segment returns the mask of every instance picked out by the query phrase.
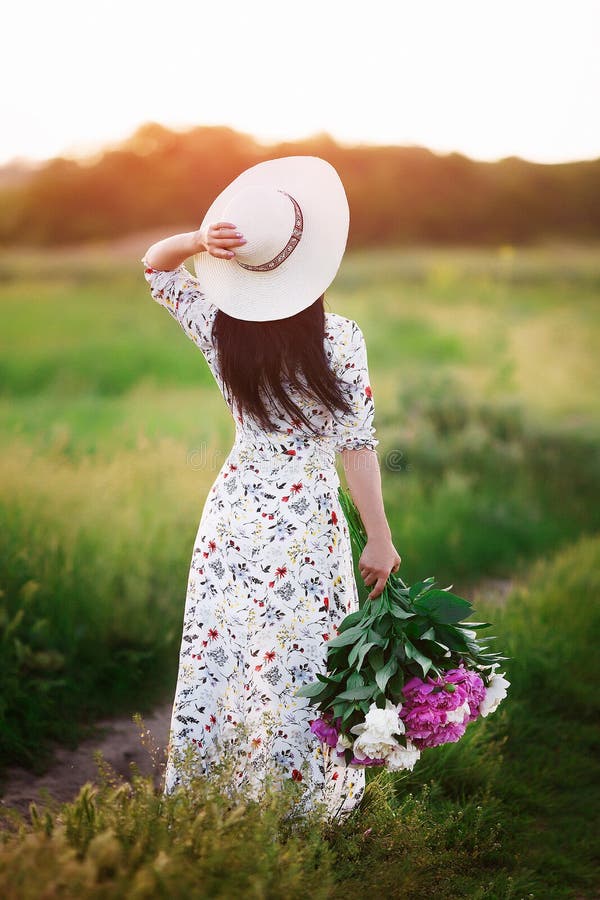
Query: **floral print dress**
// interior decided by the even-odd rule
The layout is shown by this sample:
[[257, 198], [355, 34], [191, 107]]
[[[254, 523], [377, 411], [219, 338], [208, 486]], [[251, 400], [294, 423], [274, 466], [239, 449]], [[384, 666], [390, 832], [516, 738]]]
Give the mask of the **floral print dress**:
[[[178, 677], [171, 720], [164, 790], [168, 794], [184, 782], [180, 760], [195, 758], [198, 772], [206, 775], [227, 749], [235, 754], [235, 778], [258, 799], [267, 772], [276, 781], [289, 778], [305, 784], [301, 803], [309, 810], [316, 801], [324, 803], [331, 816], [342, 818], [359, 803], [365, 788], [364, 768], [350, 767], [309, 729], [316, 714], [306, 698], [295, 697], [296, 689], [326, 671], [327, 641], [335, 636], [341, 619], [359, 607], [349, 533], [339, 502], [335, 453], [344, 449], [375, 448], [374, 407], [363, 334], [355, 321], [326, 311], [325, 350], [353, 405], [353, 415], [330, 412], [306, 401], [288, 385], [291, 395], [319, 428], [319, 437], [300, 431], [300, 423], [272, 411], [277, 430], [265, 431], [253, 420], [244, 420], [234, 401], [229, 407], [236, 424], [235, 442], [209, 490], [194, 544], [186, 596]], [[153, 270], [143, 257], [145, 276], [154, 299], [167, 309], [202, 352], [224, 396], [210, 331], [218, 308], [203, 294], [199, 282], [183, 265], [172, 271]]]

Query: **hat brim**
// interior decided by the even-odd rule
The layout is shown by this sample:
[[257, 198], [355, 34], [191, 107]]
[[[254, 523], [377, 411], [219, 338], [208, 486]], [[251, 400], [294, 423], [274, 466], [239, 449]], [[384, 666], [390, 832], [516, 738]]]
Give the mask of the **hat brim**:
[[224, 219], [222, 212], [231, 197], [241, 188], [251, 185], [269, 185], [290, 193], [301, 206], [304, 221], [302, 237], [291, 254], [276, 269], [254, 273], [239, 266], [235, 259], [220, 259], [207, 252], [197, 253], [193, 259], [196, 274], [203, 292], [212, 303], [232, 317], [255, 321], [270, 321], [291, 316], [315, 302], [334, 281], [345, 251], [349, 228], [349, 206], [341, 179], [333, 166], [321, 158], [312, 156], [288, 156], [261, 162], [242, 172], [215, 199], [207, 211], [200, 228]]

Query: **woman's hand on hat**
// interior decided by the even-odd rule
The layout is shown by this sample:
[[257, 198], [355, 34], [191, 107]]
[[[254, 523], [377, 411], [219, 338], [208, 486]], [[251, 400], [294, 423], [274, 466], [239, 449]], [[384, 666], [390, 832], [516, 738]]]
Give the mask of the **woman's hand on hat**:
[[235, 225], [229, 222], [218, 222], [212, 224], [206, 228], [200, 230], [196, 233], [198, 244], [198, 248], [197, 252], [205, 251], [218, 258], [225, 259], [231, 259], [236, 255], [232, 247], [241, 246], [247, 242], [241, 233], [237, 230]]

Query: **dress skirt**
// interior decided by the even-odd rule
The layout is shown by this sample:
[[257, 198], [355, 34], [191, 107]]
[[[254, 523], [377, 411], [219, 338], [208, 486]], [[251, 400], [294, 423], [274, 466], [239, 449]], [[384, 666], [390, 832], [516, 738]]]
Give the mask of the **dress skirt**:
[[332, 455], [298, 443], [279, 452], [273, 447], [236, 441], [209, 491], [195, 541], [187, 588], [178, 676], [172, 715], [164, 791], [169, 794], [185, 780], [179, 764], [187, 750], [187, 764], [195, 757], [194, 770], [207, 776], [226, 751], [235, 759], [235, 780], [259, 800], [267, 772], [276, 783], [289, 777], [306, 785], [302, 795], [305, 810], [313, 808], [315, 801], [325, 804], [331, 816], [343, 817], [361, 800], [365, 784], [364, 768], [346, 767], [344, 760], [312, 733], [309, 725], [318, 714], [306, 699], [294, 696], [297, 689], [326, 671], [327, 642], [336, 635], [339, 622], [358, 607], [349, 534], [337, 493], [339, 480]]

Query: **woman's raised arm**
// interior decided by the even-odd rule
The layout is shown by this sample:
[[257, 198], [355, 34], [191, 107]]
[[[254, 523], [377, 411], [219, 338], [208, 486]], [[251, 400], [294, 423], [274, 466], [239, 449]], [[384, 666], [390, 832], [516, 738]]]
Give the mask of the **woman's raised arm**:
[[175, 234], [156, 242], [146, 251], [143, 260], [150, 268], [160, 271], [171, 271], [180, 267], [186, 259], [206, 249], [199, 231]]
[[219, 222], [210, 225], [205, 234], [199, 230], [177, 234], [158, 241], [147, 250], [144, 259], [151, 268], [162, 271], [168, 271], [176, 269], [188, 258], [205, 250], [215, 257], [229, 259], [236, 255], [231, 248], [246, 243], [241, 233], [237, 231], [233, 223]]
[[229, 248], [244, 242], [238, 238], [232, 238], [223, 236], [232, 232], [228, 223], [217, 223], [210, 226], [205, 236], [201, 231], [181, 233], [163, 239], [150, 246], [141, 260], [145, 268], [145, 277], [150, 287], [152, 297], [177, 320], [187, 335], [207, 356], [213, 352], [212, 328], [217, 308], [204, 293], [201, 285], [184, 265], [184, 261], [189, 257], [206, 250], [213, 255], [228, 258], [234, 254]]

